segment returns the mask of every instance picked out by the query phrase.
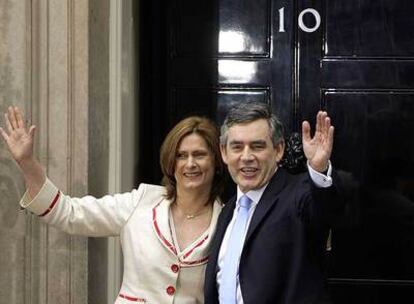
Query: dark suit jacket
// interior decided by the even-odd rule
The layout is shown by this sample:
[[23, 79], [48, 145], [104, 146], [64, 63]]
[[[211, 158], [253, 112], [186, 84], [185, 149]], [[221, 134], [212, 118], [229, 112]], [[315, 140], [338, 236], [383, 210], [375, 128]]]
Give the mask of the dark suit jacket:
[[[267, 186], [255, 211], [248, 230], [240, 261], [239, 276], [244, 304], [250, 304], [275, 303], [288, 304], [320, 303], [323, 296], [324, 284], [323, 262], [329, 225], [336, 215], [341, 213], [343, 205], [337, 194], [336, 177], [333, 172], [333, 186], [328, 188], [316, 188], [310, 178], [308, 173], [297, 175], [292, 175], [280, 167]], [[218, 303], [218, 294], [216, 282], [217, 261], [220, 248], [227, 226], [231, 220], [235, 206], [235, 197], [225, 205], [219, 218], [217, 227], [206, 271], [205, 286], [205, 304]]]

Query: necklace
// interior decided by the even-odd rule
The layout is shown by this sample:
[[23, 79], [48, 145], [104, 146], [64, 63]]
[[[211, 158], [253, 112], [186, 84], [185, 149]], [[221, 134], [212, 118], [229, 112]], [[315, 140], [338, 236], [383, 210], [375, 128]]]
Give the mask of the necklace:
[[191, 220], [196, 218], [210, 211], [211, 209], [209, 205], [208, 208], [204, 208], [195, 213], [188, 213], [181, 209], [177, 203], [175, 202], [174, 204], [179, 211], [184, 215], [186, 220]]

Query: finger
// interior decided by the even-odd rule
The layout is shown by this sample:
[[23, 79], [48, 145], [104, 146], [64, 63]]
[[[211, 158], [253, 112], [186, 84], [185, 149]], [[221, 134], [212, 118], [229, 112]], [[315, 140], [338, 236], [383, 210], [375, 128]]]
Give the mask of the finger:
[[19, 126], [17, 126], [17, 122], [14, 108], [10, 106], [8, 109], [8, 114], [10, 115], [8, 115], [10, 123], [13, 129], [15, 129]]
[[33, 125], [29, 128], [28, 134], [29, 133], [30, 136], [33, 140], [34, 136], [34, 135], [36, 127], [37, 126]]
[[310, 125], [308, 121], [303, 121], [302, 126], [302, 140], [307, 142], [311, 140], [310, 129]]
[[8, 113], [6, 113], [4, 114], [7, 128], [10, 134], [14, 130], [10, 122], [9, 116]]
[[0, 133], [7, 144], [9, 137], [6, 132], [5, 132], [3, 128], [0, 127]]
[[329, 158], [332, 151], [334, 138], [334, 127], [332, 126], [331, 125], [328, 131], [328, 134], [326, 144], [326, 148], [329, 155], [328, 156]]
[[334, 136], [334, 126], [330, 126], [329, 129], [328, 137], [331, 148], [333, 146]]
[[315, 132], [315, 133], [317, 132], [321, 132], [322, 130], [322, 120], [323, 122], [322, 117], [323, 113], [322, 111], [318, 111], [316, 119]]
[[24, 128], [25, 126], [25, 122], [24, 122], [22, 113], [18, 107], [15, 107], [15, 111], [16, 117], [17, 126], [20, 128]]
[[326, 111], [322, 111], [321, 118], [321, 131], [323, 134], [327, 134], [329, 128], [327, 127], [326, 123], [326, 119], [328, 116]]
[[330, 117], [326, 116], [324, 119], [323, 129], [323, 133], [327, 138], [328, 136], [329, 131], [331, 124]]

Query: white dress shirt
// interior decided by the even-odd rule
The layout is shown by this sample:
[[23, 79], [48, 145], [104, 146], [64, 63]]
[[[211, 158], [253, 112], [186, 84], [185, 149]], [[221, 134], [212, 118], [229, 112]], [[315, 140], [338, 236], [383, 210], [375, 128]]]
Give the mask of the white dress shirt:
[[[232, 219], [227, 227], [220, 249], [217, 266], [217, 290], [221, 290], [219, 288], [221, 281], [222, 272], [221, 270], [223, 266], [224, 260], [231, 231], [235, 222], [240, 206], [239, 200], [242, 195], [247, 195], [252, 201], [248, 216], [246, 228], [243, 235], [243, 239], [245, 239], [247, 232], [249, 226], [255, 210], [268, 184], [265, 184], [262, 188], [254, 190], [249, 191], [246, 193], [242, 192], [238, 186], [237, 189], [237, 200], [236, 206], [234, 210]], [[326, 175], [320, 173], [311, 168], [308, 163], [308, 168], [310, 176], [312, 180], [316, 186], [321, 188], [330, 187], [332, 184], [332, 177], [331, 179], [332, 167], [330, 161], [328, 170]], [[240, 287], [238, 274], [236, 278], [237, 298], [237, 304], [244, 304]], [[238, 258], [240, 262], [240, 255]]]

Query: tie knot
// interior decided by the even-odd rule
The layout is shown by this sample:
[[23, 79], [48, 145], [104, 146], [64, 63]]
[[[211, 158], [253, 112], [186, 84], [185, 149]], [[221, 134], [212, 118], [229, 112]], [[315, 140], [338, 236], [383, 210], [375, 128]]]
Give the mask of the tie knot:
[[240, 197], [240, 206], [243, 208], [249, 209], [251, 205], [251, 200], [248, 196], [244, 195]]

